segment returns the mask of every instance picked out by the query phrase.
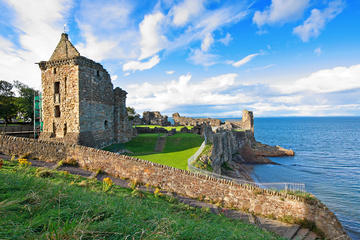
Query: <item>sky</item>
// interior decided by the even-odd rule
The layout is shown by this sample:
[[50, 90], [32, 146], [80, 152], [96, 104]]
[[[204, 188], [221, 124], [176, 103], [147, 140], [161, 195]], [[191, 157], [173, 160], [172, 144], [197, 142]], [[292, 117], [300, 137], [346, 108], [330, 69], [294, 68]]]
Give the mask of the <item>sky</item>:
[[168, 0], [149, 1], [143, 0], [51, 0], [41, 1], [19, 0], [0, 0], [0, 79], [8, 81], [18, 80], [37, 89], [41, 89], [41, 71], [35, 63], [49, 59], [60, 39], [61, 33], [65, 31], [81, 55], [101, 63], [110, 74], [114, 87], [120, 87], [128, 92], [127, 105], [135, 108], [138, 113], [150, 110], [170, 115], [175, 112], [188, 116], [226, 117], [240, 117], [243, 109], [252, 110], [255, 117], [300, 116], [360, 116], [360, 1], [356, 0], [222, 0], [184, 0], [180, 1]]

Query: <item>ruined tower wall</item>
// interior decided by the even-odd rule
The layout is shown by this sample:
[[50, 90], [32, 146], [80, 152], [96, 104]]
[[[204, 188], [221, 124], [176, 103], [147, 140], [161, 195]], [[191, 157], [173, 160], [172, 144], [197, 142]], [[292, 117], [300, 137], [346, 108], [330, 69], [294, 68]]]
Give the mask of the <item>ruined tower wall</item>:
[[114, 133], [115, 141], [118, 142], [126, 142], [130, 140], [132, 136], [133, 131], [132, 130], [132, 126], [129, 122], [127, 113], [126, 108], [126, 98], [127, 92], [119, 88], [115, 88], [117, 89], [114, 89]]
[[102, 68], [100, 64], [93, 63], [87, 60], [84, 60], [79, 63], [79, 90], [80, 88], [79, 96], [81, 100], [79, 109], [80, 111], [80, 136], [79, 143], [88, 146], [95, 146], [99, 147], [112, 144], [114, 140], [114, 121], [113, 86], [109, 74]]
[[[49, 61], [42, 61], [38, 63], [42, 73], [43, 101], [43, 126], [44, 130], [40, 135], [40, 139], [67, 143], [70, 144], [79, 144], [94, 147], [102, 147], [117, 142], [122, 142], [130, 140], [132, 136], [132, 128], [128, 121], [125, 102], [126, 98], [126, 92], [117, 87], [114, 91], [110, 76], [101, 64], [80, 55], [80, 54], [68, 39], [68, 35], [63, 33], [60, 40]], [[115, 100], [115, 92], [119, 93]]]
[[79, 96], [78, 92], [79, 86], [78, 78], [79, 72], [78, 66], [73, 61], [69, 60], [64, 64], [61, 62], [55, 62], [47, 66], [42, 69], [42, 94], [43, 102], [47, 103], [42, 105], [43, 123], [44, 129], [40, 136], [41, 139], [53, 138], [54, 140], [61, 138], [68, 143], [77, 143], [80, 130], [79, 123]]

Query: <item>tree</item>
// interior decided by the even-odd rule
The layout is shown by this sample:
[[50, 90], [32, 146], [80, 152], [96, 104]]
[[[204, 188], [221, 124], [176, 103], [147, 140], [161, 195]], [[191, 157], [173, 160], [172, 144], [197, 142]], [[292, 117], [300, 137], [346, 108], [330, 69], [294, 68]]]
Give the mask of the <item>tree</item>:
[[34, 97], [39, 94], [39, 91], [35, 90], [24, 84], [18, 81], [14, 81], [14, 85], [17, 89], [19, 93], [20, 97], [19, 98], [18, 97], [16, 103], [17, 101], [18, 112], [21, 114], [25, 121], [28, 120], [34, 121]]
[[126, 107], [127, 112], [128, 116], [128, 118], [130, 121], [134, 119], [136, 117], [140, 117], [140, 115], [136, 113], [135, 109], [132, 107]]
[[12, 118], [16, 117], [17, 113], [16, 98], [14, 97], [13, 86], [12, 84], [3, 80], [0, 80], [0, 118], [4, 119], [6, 124], [10, 122]]

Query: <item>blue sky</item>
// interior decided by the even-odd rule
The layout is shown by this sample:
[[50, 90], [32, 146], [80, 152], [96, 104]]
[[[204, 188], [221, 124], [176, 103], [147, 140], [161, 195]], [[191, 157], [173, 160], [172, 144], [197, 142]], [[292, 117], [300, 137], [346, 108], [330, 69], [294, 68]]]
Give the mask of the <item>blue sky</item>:
[[239, 117], [243, 109], [253, 110], [256, 116], [360, 116], [360, 0], [295, 0], [219, 1], [194, 0], [176, 1], [169, 0], [149, 1], [114, 0], [110, 1], [66, 0], [31, 1], [27, 0], [0, 0], [0, 78], [8, 81], [19, 80], [37, 89], [41, 89], [40, 69], [33, 63], [49, 59], [66, 24], [66, 30], [71, 40], [81, 54], [103, 64], [110, 74], [114, 85], [125, 89], [128, 93], [127, 106], [133, 106], [140, 113], [146, 110], [157, 110], [170, 115], [175, 112], [188, 116]]

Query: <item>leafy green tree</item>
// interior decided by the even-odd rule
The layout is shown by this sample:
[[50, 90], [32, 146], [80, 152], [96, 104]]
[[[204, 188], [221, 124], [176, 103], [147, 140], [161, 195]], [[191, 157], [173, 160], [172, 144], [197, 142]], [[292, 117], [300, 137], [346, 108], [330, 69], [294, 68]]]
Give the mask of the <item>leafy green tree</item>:
[[136, 117], [140, 117], [140, 115], [136, 113], [135, 109], [132, 107], [126, 107], [127, 112], [128, 116], [128, 118], [130, 121], [134, 119]]
[[13, 86], [12, 84], [6, 81], [2, 80], [0, 80], [0, 118], [4, 119], [6, 124], [11, 122], [11, 119], [16, 117], [17, 113], [17, 111], [16, 98], [14, 97]]
[[34, 96], [39, 94], [39, 91], [35, 90], [24, 84], [18, 81], [14, 81], [14, 85], [17, 89], [19, 93], [20, 97], [18, 97], [16, 102], [17, 102], [18, 111], [24, 119], [25, 121], [30, 120], [33, 122], [34, 108]]

